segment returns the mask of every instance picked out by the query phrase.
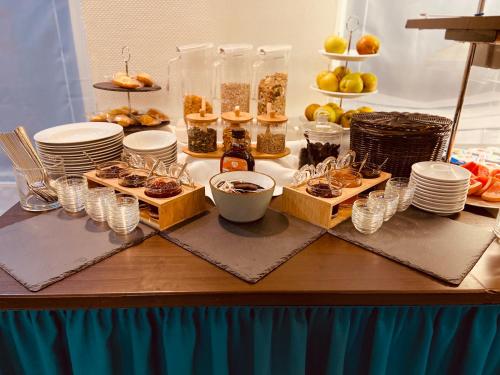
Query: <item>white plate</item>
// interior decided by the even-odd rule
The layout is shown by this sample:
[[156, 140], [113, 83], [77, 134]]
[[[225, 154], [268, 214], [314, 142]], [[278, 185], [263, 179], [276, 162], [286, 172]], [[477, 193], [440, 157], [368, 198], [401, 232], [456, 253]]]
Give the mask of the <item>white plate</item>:
[[431, 195], [435, 195], [441, 198], [445, 198], [451, 196], [455, 196], [463, 194], [466, 195], [468, 191], [468, 189], [467, 188], [463, 189], [452, 190], [448, 189], [436, 190], [438, 189], [422, 188], [417, 186], [415, 190], [415, 192], [421, 192], [425, 194]]
[[461, 201], [450, 203], [444, 203], [425, 199], [421, 199], [417, 197], [413, 197], [413, 202], [415, 202], [420, 205], [425, 206], [432, 207], [433, 209], [446, 210], [451, 210], [459, 208], [464, 206], [466, 199], [462, 199]]
[[347, 53], [342, 54], [334, 53], [329, 53], [327, 52], [323, 49], [319, 49], [318, 52], [323, 56], [333, 60], [346, 61], [363, 61], [370, 58], [378, 56], [378, 53], [374, 54], [361, 55], [355, 50], [351, 50]]
[[469, 187], [469, 182], [468, 180], [459, 184], [447, 184], [445, 185], [431, 182], [423, 180], [412, 174], [411, 179], [415, 184], [415, 185], [420, 187], [423, 189], [430, 189], [444, 191], [448, 190], [450, 191], [459, 190], [463, 190]]
[[415, 190], [415, 196], [419, 196], [420, 197], [425, 198], [442, 201], [453, 201], [465, 199], [467, 195], [467, 191], [462, 192], [458, 193], [448, 194], [442, 194], [430, 193], [426, 191]]
[[464, 181], [459, 183], [438, 183], [430, 180], [426, 180], [419, 177], [414, 174], [412, 174], [411, 178], [416, 184], [417, 185], [421, 185], [438, 189], [455, 189], [461, 187], [465, 188], [469, 186], [469, 180]]
[[34, 135], [35, 141], [53, 145], [62, 144], [72, 144], [95, 141], [114, 136], [123, 132], [123, 127], [116, 124], [105, 122], [84, 122], [80, 123], [76, 123], [61, 125], [46, 129], [39, 132]]
[[422, 210], [433, 213], [443, 215], [450, 215], [454, 214], [463, 210], [463, 207], [459, 209], [453, 210], [438, 210], [424, 206], [421, 205], [417, 203], [412, 203], [414, 206]]
[[[55, 156], [70, 160], [76, 160], [83, 159], [88, 160], [88, 158], [83, 152], [71, 154], [59, 154], [51, 152], [44, 152], [39, 150], [39, 154], [44, 157], [49, 156], [47, 157]], [[105, 155], [111, 153], [121, 153], [122, 148], [118, 146], [113, 147], [97, 151], [90, 151], [86, 152], [92, 157], [96, 157], [101, 155]]]
[[167, 148], [176, 144], [176, 137], [173, 133], [165, 131], [157, 130], [149, 130], [134, 133], [129, 135], [124, 138], [123, 143], [126, 147], [134, 151], [158, 151]]
[[68, 152], [74, 152], [83, 150], [100, 148], [107, 147], [111, 145], [122, 145], [123, 138], [121, 136], [120, 138], [110, 139], [110, 140], [88, 143], [72, 147], [68, 147], [58, 146], [59, 147], [46, 146], [40, 143], [36, 143], [36, 147], [47, 151]]
[[315, 91], [319, 93], [323, 94], [327, 96], [341, 98], [357, 98], [369, 95], [375, 94], [379, 91], [377, 90], [371, 92], [351, 93], [335, 92], [324, 90], [319, 89], [316, 85], [311, 85], [310, 88]]
[[500, 209], [500, 202], [485, 201], [479, 196], [468, 196], [466, 203], [466, 204], [479, 207], [488, 208], [495, 208]]
[[470, 179], [471, 173], [467, 169], [448, 163], [437, 161], [425, 161], [423, 162], [419, 162], [412, 165], [412, 170], [419, 176], [426, 179], [438, 182], [449, 182], [447, 183], [456, 182], [460, 182], [465, 181]]
[[59, 151], [47, 150], [38, 148], [38, 152], [48, 155], [55, 155], [63, 157], [85, 157], [84, 151], [91, 155], [108, 152], [112, 150], [122, 150], [122, 144], [114, 144], [110, 145], [104, 147], [83, 149], [69, 152], [70, 151]]

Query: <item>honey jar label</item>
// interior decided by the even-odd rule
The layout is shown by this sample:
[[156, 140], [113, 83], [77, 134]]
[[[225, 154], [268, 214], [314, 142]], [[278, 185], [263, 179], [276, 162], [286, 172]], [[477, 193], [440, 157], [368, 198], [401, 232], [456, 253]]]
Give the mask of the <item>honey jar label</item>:
[[222, 164], [222, 172], [235, 171], [247, 171], [248, 169], [248, 165], [246, 161], [242, 159], [238, 158], [230, 157], [225, 157]]

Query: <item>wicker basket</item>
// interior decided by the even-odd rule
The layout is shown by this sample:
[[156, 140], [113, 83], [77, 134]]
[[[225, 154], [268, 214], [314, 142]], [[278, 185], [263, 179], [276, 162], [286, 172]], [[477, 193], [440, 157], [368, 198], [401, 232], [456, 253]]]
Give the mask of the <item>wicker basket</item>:
[[350, 141], [351, 147], [356, 153], [359, 161], [369, 152], [368, 161], [380, 164], [387, 158], [389, 158], [383, 169], [394, 176], [403, 177], [409, 177], [411, 170], [411, 165], [417, 162], [441, 159], [447, 144], [452, 124], [451, 120], [443, 117], [425, 114], [415, 113], [381, 112], [355, 114], [352, 119]]

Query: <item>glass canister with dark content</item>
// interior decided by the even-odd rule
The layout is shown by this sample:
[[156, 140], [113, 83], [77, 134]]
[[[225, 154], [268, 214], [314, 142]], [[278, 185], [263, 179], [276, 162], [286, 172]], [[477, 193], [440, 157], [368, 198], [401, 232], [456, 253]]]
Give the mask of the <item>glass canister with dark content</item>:
[[203, 108], [199, 113], [193, 113], [186, 116], [187, 125], [188, 145], [189, 151], [199, 153], [207, 153], [217, 151], [217, 122], [218, 116], [210, 113], [206, 113]]
[[240, 111], [239, 106], [235, 106], [234, 111], [222, 113], [221, 117], [223, 121], [223, 147], [224, 151], [230, 150], [232, 143], [232, 131], [235, 129], [243, 129], [244, 133], [244, 139], [246, 146], [247, 150], [250, 151], [251, 145], [251, 141], [250, 130], [251, 122], [253, 118], [251, 114], [247, 112]]
[[256, 148], [258, 152], [270, 154], [278, 154], [285, 151], [286, 138], [287, 122], [288, 118], [284, 115], [277, 114], [271, 107], [271, 103], [268, 103], [267, 113], [257, 116], [258, 125], [257, 138], [257, 143]]
[[343, 131], [342, 127], [328, 121], [328, 114], [318, 113], [316, 121], [311, 121], [304, 125], [304, 136], [307, 142], [306, 147], [301, 149], [299, 157], [299, 168], [308, 164], [316, 165], [324, 160], [328, 157], [332, 156], [336, 158], [339, 156], [339, 151], [341, 144]]

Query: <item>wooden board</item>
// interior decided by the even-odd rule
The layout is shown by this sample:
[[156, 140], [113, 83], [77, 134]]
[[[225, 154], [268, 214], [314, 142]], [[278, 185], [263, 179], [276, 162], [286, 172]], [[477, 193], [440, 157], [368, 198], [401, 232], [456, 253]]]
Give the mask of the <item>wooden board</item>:
[[94, 88], [103, 90], [107, 91], [126, 92], [150, 92], [157, 91], [161, 89], [161, 86], [155, 85], [154, 85], [150, 87], [146, 87], [146, 86], [134, 89], [129, 89], [120, 87], [113, 84], [112, 82], [107, 81], [105, 82], [101, 82], [93, 84]]
[[128, 126], [123, 128], [124, 132], [126, 135], [137, 132], [151, 130], [157, 130], [161, 129], [167, 125], [170, 124], [170, 120], [166, 120], [157, 125], [150, 126], [140, 125], [134, 125]]
[[[190, 151], [187, 146], [183, 147], [182, 150], [185, 153], [191, 156], [198, 158], [213, 158], [220, 159], [223, 155], [224, 151], [223, 150], [223, 145], [221, 144], [217, 146], [217, 151], [210, 152], [206, 153], [199, 153]], [[251, 153], [254, 159], [276, 159], [284, 157], [290, 154], [290, 150], [287, 146], [284, 152], [276, 154], [270, 154], [266, 153], [258, 152], [255, 145], [251, 145]]]
[[307, 185], [304, 184], [298, 187], [283, 187], [282, 210], [287, 213], [327, 229], [331, 228], [350, 217], [350, 212], [344, 212], [348, 210], [340, 210], [337, 216], [332, 217], [332, 209], [339, 204], [353, 200], [361, 193], [385, 181], [391, 177], [390, 173], [382, 172], [378, 178], [372, 179], [363, 179], [361, 186], [354, 188], [343, 188], [341, 196], [334, 198], [323, 198], [313, 196], [306, 192]]
[[159, 218], [157, 219], [151, 217], [148, 209], [141, 209], [141, 221], [159, 230], [163, 230], [197, 215], [207, 210], [205, 198], [205, 190], [204, 186], [196, 185], [194, 187], [182, 186], [182, 193], [176, 196], [168, 198], [152, 198], [144, 194], [144, 188], [131, 188], [120, 186], [117, 179], [103, 179], [96, 176], [94, 171], [84, 173], [88, 180], [95, 184], [105, 186], [111, 187], [120, 192], [136, 196], [140, 203], [144, 203], [158, 208]]
[[429, 29], [449, 29], [472, 30], [482, 30], [487, 29], [500, 30], [500, 16], [482, 16], [478, 17], [474, 16], [460, 16], [458, 17], [428, 18], [410, 19], [406, 22], [406, 28]]

